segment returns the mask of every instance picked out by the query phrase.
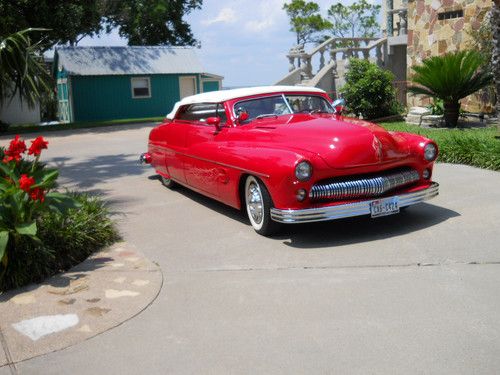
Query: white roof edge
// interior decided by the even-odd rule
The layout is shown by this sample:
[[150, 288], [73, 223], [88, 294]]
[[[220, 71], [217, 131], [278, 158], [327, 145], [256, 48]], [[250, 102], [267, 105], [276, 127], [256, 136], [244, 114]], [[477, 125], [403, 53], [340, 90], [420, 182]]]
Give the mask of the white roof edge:
[[250, 96], [270, 93], [291, 92], [325, 93], [327, 93], [321, 89], [313, 87], [295, 86], [261, 86], [257, 87], [252, 87], [227, 90], [215, 91], [193, 95], [184, 98], [175, 104], [173, 109], [166, 117], [170, 119], [174, 118], [177, 111], [181, 106], [190, 104], [203, 103], [218, 103], [233, 99], [246, 97]]
[[[209, 73], [204, 72], [204, 73], [201, 74], [208, 77], [208, 79], [212, 79], [223, 80], [224, 78], [225, 77], [220, 75]], [[203, 77], [202, 79], [204, 79]]]

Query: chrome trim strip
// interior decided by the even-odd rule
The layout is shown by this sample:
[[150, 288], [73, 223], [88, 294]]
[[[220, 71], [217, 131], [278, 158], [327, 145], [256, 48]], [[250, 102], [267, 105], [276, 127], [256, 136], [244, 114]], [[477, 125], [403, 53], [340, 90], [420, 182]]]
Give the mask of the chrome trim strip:
[[418, 181], [420, 178], [418, 171], [412, 169], [408, 169], [400, 172], [376, 177], [336, 182], [318, 184], [314, 185], [310, 191], [309, 196], [311, 200], [331, 199], [334, 200], [372, 197], [381, 195], [393, 189]]
[[[271, 208], [271, 218], [275, 221], [283, 223], [303, 223], [310, 222], [331, 220], [370, 214], [370, 204], [375, 201], [382, 198], [366, 200], [358, 202], [317, 208], [293, 210], [294, 209], [281, 209]], [[432, 198], [439, 194], [439, 183], [433, 182], [430, 187], [415, 192], [397, 195], [393, 195], [399, 197], [399, 207], [404, 207], [419, 203]]]

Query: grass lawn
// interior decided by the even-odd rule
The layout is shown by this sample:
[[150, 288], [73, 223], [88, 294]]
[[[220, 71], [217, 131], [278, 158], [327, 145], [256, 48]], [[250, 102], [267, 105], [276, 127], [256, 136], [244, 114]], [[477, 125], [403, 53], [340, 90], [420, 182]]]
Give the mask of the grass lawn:
[[443, 162], [464, 164], [493, 170], [500, 171], [500, 139], [495, 138], [497, 131], [496, 127], [465, 129], [434, 129], [422, 128], [416, 125], [411, 125], [404, 122], [380, 123], [380, 125], [389, 130], [396, 131], [400, 131], [419, 134], [432, 139], [438, 144], [440, 153], [438, 161]]
[[0, 135], [7, 135], [29, 133], [33, 133], [57, 131], [75, 129], [79, 129], [103, 127], [115, 125], [123, 125], [136, 123], [157, 122], [163, 121], [164, 117], [152, 117], [150, 118], [124, 119], [95, 122], [79, 122], [63, 124], [42, 126], [30, 124], [22, 125], [11, 125], [7, 131], [1, 132]]

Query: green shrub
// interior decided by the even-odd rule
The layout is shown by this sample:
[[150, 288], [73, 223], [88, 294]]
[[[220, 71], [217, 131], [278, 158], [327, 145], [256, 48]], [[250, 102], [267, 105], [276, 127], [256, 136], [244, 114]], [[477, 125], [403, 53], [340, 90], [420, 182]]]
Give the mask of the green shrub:
[[389, 130], [396, 131], [401, 131], [423, 135], [436, 141], [439, 148], [439, 153], [438, 162], [456, 163], [469, 165], [492, 170], [500, 171], [500, 140], [495, 138], [496, 133], [496, 129], [492, 128], [464, 129], [429, 129], [403, 123], [402, 121], [397, 123], [383, 123], [382, 126]]
[[0, 133], [7, 132], [10, 126], [11, 125], [0, 120]]
[[47, 277], [68, 269], [86, 259], [89, 255], [105, 246], [109, 245], [119, 239], [117, 231], [109, 216], [109, 212], [100, 198], [86, 194], [71, 193], [70, 195], [78, 202], [80, 208], [73, 208], [68, 210], [63, 214], [56, 211], [47, 211], [40, 215], [37, 220], [39, 243], [23, 239], [17, 245], [14, 257], [10, 259], [9, 266], [0, 282], [0, 291], [18, 287], [34, 282], [39, 282]]
[[108, 210], [101, 199], [98, 197], [85, 194], [72, 193], [71, 195], [81, 207], [77, 209], [70, 209], [66, 215], [62, 215], [54, 212], [48, 212], [40, 217], [40, 236], [43, 242], [53, 251], [58, 264], [58, 268], [62, 269], [66, 269], [86, 259], [89, 255], [103, 247], [111, 244], [119, 238], [115, 227], [109, 216]]
[[36, 281], [47, 275], [76, 263], [95, 250], [96, 243], [105, 245], [117, 236], [106, 216], [106, 212], [101, 203], [90, 197], [59, 193], [54, 190], [58, 176], [58, 169], [48, 168], [39, 160], [43, 149], [47, 148], [48, 142], [42, 137], [37, 137], [28, 148], [25, 142], [17, 135], [10, 143], [7, 149], [0, 148], [0, 290], [23, 285], [31, 281]]
[[433, 98], [433, 102], [427, 107], [431, 112], [432, 115], [443, 115], [444, 113], [444, 104], [443, 100], [437, 98]]
[[346, 83], [341, 90], [342, 94], [346, 101], [349, 111], [356, 115], [360, 114], [366, 119], [373, 119], [398, 114], [402, 109], [396, 99], [396, 93], [393, 84], [394, 77], [391, 72], [381, 69], [376, 65], [366, 60], [354, 59], [350, 59], [349, 64], [349, 68], [346, 74]]

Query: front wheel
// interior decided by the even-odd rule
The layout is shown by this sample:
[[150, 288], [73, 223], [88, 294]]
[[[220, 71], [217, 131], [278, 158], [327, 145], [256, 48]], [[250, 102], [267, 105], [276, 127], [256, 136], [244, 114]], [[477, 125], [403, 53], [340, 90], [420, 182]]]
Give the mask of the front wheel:
[[279, 228], [279, 224], [271, 219], [270, 212], [273, 205], [269, 192], [263, 183], [253, 176], [248, 176], [245, 183], [245, 201], [247, 214], [251, 224], [255, 231], [261, 235], [268, 236], [276, 232]]

